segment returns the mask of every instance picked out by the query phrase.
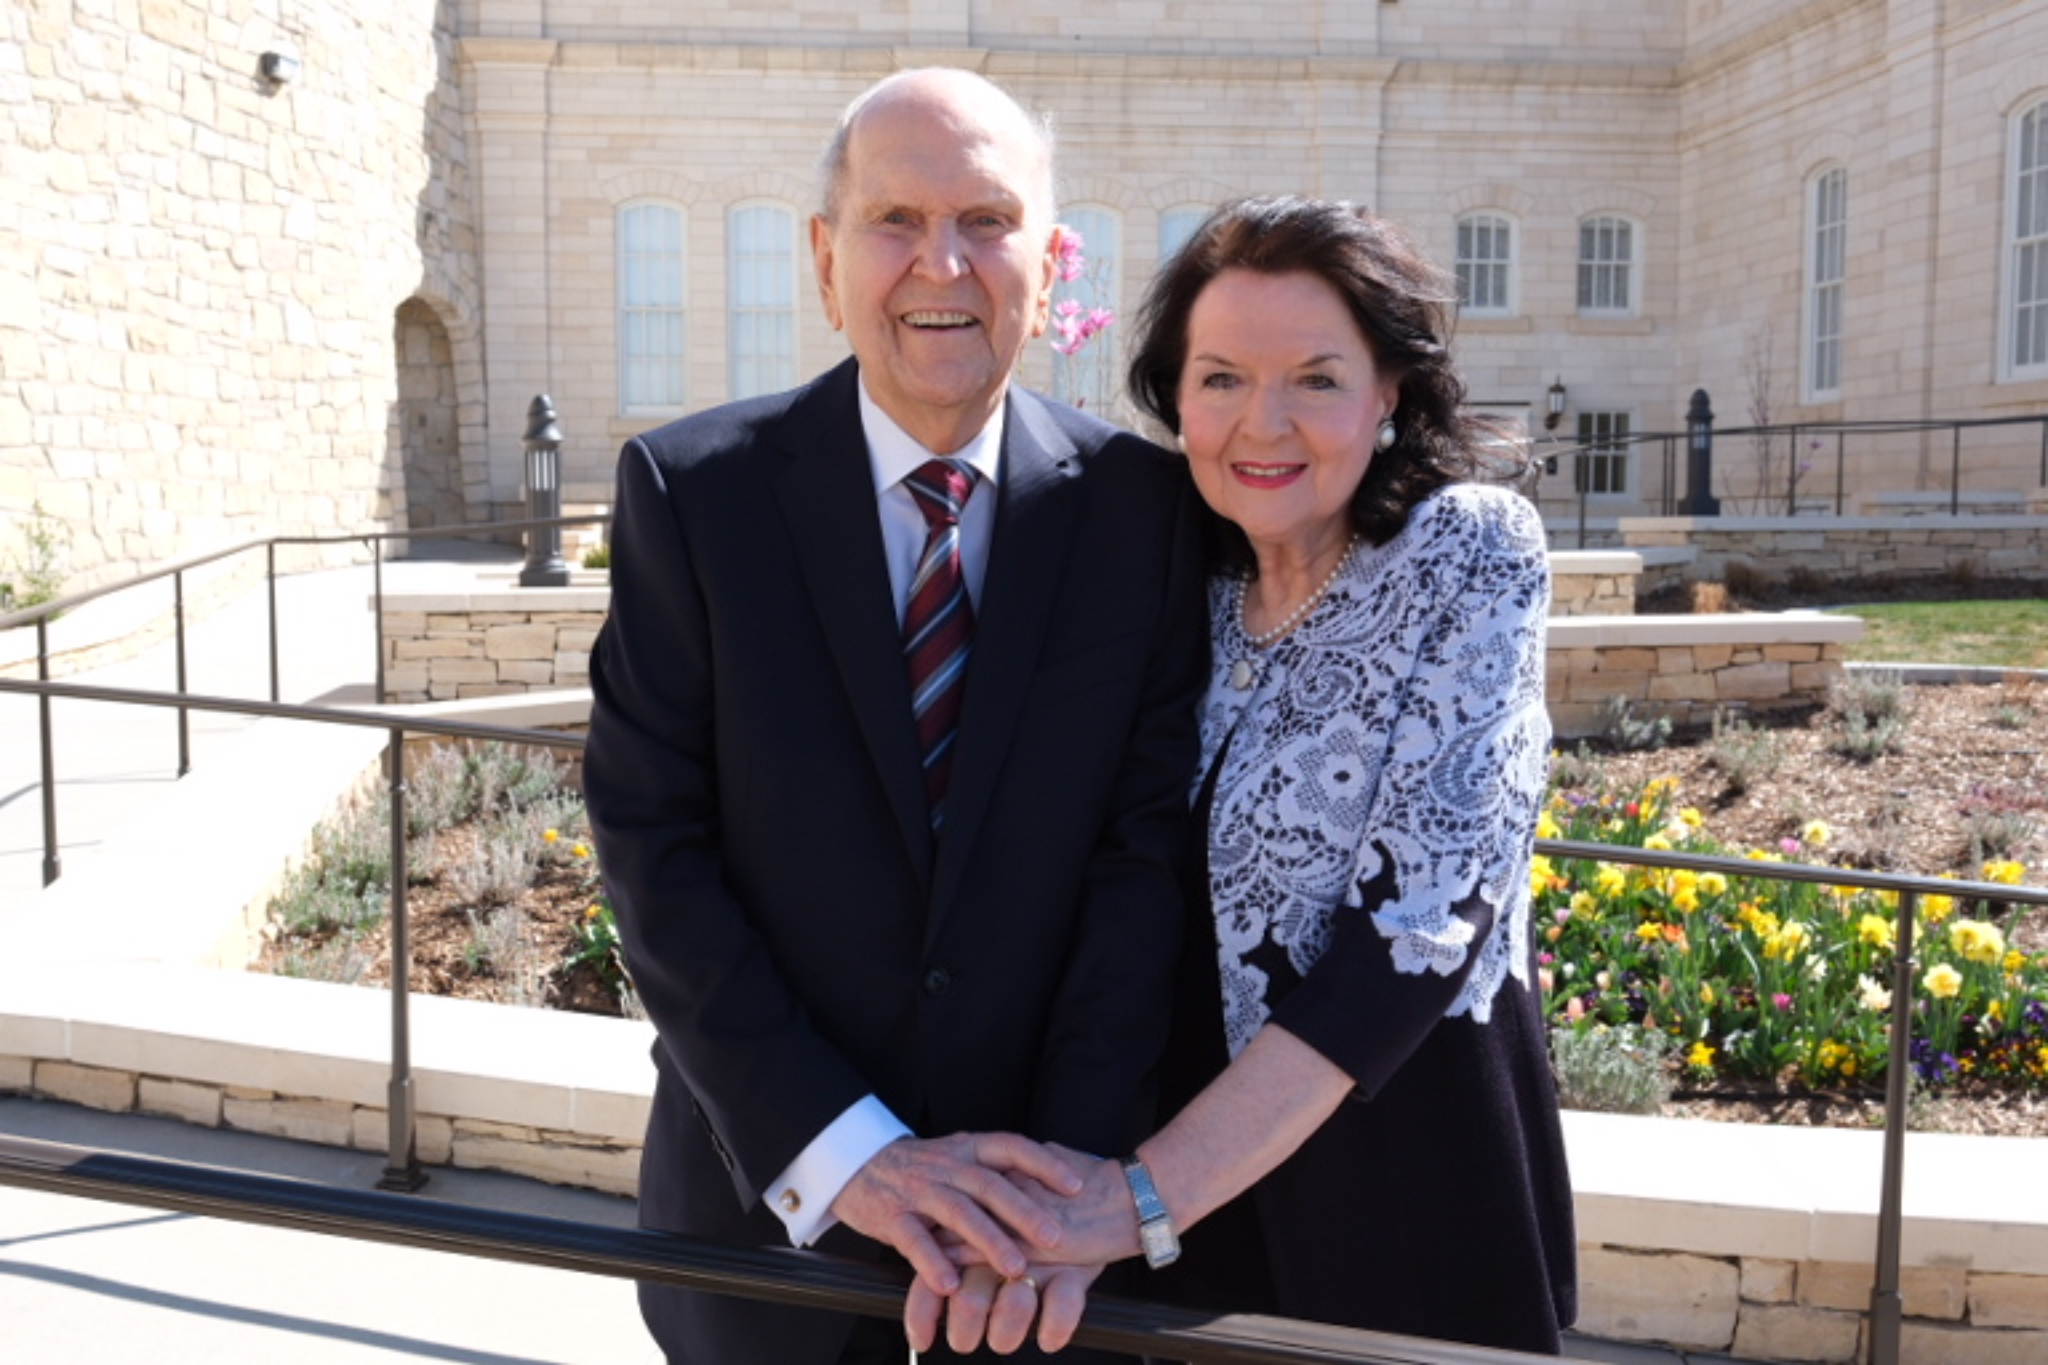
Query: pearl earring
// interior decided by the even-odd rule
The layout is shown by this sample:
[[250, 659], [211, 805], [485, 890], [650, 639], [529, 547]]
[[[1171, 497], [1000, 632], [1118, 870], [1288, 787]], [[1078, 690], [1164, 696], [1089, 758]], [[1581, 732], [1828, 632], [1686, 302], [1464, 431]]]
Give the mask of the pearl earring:
[[1376, 448], [1381, 451], [1388, 450], [1395, 444], [1398, 434], [1393, 420], [1389, 417], [1384, 419], [1378, 428], [1376, 435]]
[[1184, 456], [1187, 452], [1187, 445], [1184, 433], [1176, 432], [1174, 440], [1177, 448]]

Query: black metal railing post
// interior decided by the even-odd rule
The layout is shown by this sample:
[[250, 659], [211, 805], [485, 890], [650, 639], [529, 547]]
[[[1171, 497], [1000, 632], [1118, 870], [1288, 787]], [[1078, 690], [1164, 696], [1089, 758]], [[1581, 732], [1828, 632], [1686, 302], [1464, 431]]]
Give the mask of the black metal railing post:
[[[47, 691], [39, 697], [41, 788], [44, 846], [43, 869], [43, 885], [47, 887], [61, 877], [61, 860], [58, 843], [52, 712], [53, 698]], [[48, 640], [48, 616], [36, 620], [39, 681], [45, 683], [51, 682]]]
[[1839, 429], [1836, 432], [1836, 474], [1834, 504], [1834, 513], [1838, 518], [1844, 514], [1845, 490], [1845, 432]]
[[388, 746], [391, 870], [390, 945], [390, 990], [392, 1007], [391, 1072], [387, 1089], [388, 1121], [386, 1168], [377, 1188], [411, 1193], [428, 1181], [417, 1156], [417, 1127], [413, 1079], [410, 1063], [409, 996], [410, 949], [406, 834], [405, 729], [395, 726], [390, 729]]
[[1960, 499], [1960, 451], [1962, 440], [1962, 427], [1959, 423], [1952, 428], [1951, 481], [1951, 494], [1950, 515], [1959, 515]]
[[1713, 453], [1713, 415], [1708, 395], [1704, 389], [1696, 389], [1691, 397], [1687, 414], [1688, 469], [1688, 490], [1682, 513], [1688, 516], [1716, 516], [1719, 512], [1719, 502], [1711, 493]]
[[[525, 441], [525, 467], [529, 519], [537, 520], [557, 518], [561, 509], [560, 450], [563, 439], [549, 395], [536, 395], [529, 408]], [[568, 586], [571, 572], [561, 553], [562, 539], [559, 523], [530, 528], [527, 538], [527, 557], [519, 578], [520, 586]]]
[[373, 556], [373, 624], [376, 660], [374, 672], [373, 697], [376, 703], [381, 705], [388, 700], [386, 688], [385, 605], [382, 568], [382, 538], [372, 538]]
[[281, 700], [280, 676], [279, 625], [276, 562], [276, 541], [266, 542], [266, 572], [268, 607], [268, 637], [269, 699], [274, 703]]
[[1871, 1301], [1868, 1365], [1899, 1365], [1903, 1314], [1900, 1279], [1903, 1208], [1903, 1174], [1911, 1067], [1912, 985], [1915, 974], [1914, 941], [1917, 892], [1906, 890], [1899, 892], [1895, 933], [1889, 1049], [1886, 1079], [1885, 1124], [1877, 1240]]
[[[174, 646], [176, 690], [181, 696], [189, 692], [186, 638], [186, 618], [183, 572], [173, 574], [174, 596]], [[181, 778], [190, 774], [191, 766], [189, 711], [181, 706], [177, 711], [178, 753], [177, 775]]]

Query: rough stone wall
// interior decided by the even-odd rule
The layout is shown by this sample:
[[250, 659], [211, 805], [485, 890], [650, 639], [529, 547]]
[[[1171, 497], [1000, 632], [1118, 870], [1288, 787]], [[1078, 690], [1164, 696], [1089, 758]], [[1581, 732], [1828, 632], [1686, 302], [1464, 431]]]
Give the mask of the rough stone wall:
[[2048, 577], [2048, 523], [2038, 516], [1949, 515], [1945, 513], [1872, 518], [1638, 519], [1621, 523], [1620, 538], [1631, 548], [1686, 546], [1696, 551], [1686, 575], [1699, 580], [1721, 580], [1735, 562], [1768, 579], [1783, 579], [1796, 573], [1817, 578], [1897, 578]]
[[[0, 19], [0, 335], [0, 541], [35, 501], [70, 525], [72, 590], [223, 541], [271, 533], [321, 534], [387, 525], [402, 512], [403, 478], [387, 433], [397, 396], [394, 315], [413, 296], [436, 315], [453, 343], [459, 425], [479, 437], [481, 408], [464, 127], [454, 92], [452, 24], [436, 0], [19, 0]], [[260, 74], [261, 54], [281, 49], [302, 57], [297, 78], [279, 85]]]

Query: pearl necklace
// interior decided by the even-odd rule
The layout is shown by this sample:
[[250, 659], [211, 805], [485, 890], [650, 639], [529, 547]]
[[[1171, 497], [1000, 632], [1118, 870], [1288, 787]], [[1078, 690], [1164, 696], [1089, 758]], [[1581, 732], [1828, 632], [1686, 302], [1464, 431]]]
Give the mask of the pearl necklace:
[[[1246, 643], [1252, 650], [1262, 649], [1288, 634], [1323, 598], [1341, 575], [1359, 541], [1355, 535], [1348, 540], [1344, 551], [1325, 579], [1277, 625], [1255, 635], [1247, 627], [1245, 612], [1249, 582], [1248, 578], [1239, 580], [1236, 587], [1235, 608], [1238, 622]], [[1257, 680], [1261, 669], [1256, 658], [1246, 653], [1232, 663], [1229, 680], [1235, 690], [1249, 690]]]

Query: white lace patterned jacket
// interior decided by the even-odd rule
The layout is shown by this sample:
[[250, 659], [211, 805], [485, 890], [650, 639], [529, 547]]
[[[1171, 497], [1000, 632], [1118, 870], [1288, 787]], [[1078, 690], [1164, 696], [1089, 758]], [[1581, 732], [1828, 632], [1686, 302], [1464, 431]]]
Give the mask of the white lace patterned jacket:
[[[1398, 1033], [1464, 1014], [1483, 1025], [1509, 976], [1527, 983], [1530, 844], [1543, 797], [1550, 731], [1542, 695], [1549, 574], [1541, 520], [1526, 499], [1500, 488], [1456, 484], [1421, 502], [1402, 532], [1383, 547], [1359, 546], [1328, 594], [1299, 629], [1267, 650], [1255, 650], [1245, 638], [1234, 581], [1211, 583], [1214, 665], [1202, 717], [1203, 773], [1224, 753], [1210, 813], [1210, 873], [1229, 1048], [1233, 1057], [1272, 1015], [1268, 990], [1279, 964], [1310, 987], [1312, 969], [1333, 947], [1355, 960], [1340, 969], [1344, 1001], [1374, 995], [1343, 1028]], [[1384, 1029], [1375, 1017], [1389, 1009], [1429, 1015]], [[1358, 1039], [1353, 1045], [1373, 1054], [1399, 1044]]]

